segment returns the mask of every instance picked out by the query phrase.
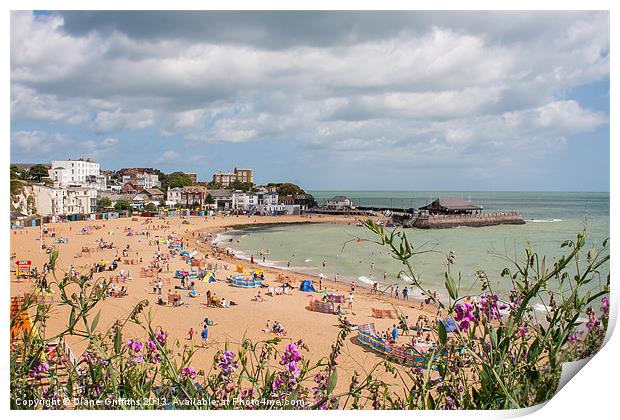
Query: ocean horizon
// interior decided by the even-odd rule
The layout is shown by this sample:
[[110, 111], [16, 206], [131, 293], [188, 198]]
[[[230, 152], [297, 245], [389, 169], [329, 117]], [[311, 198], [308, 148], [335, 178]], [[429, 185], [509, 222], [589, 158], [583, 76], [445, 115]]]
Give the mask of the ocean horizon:
[[[546, 193], [534, 191], [525, 192], [503, 191], [499, 192], [449, 191], [442, 195], [469, 198], [487, 212], [511, 210], [521, 212], [527, 224], [428, 230], [412, 228], [404, 229], [414, 246], [433, 251], [413, 258], [414, 271], [425, 287], [443, 292], [443, 286], [446, 255], [451, 251], [456, 254], [456, 261], [452, 269], [453, 273], [460, 273], [462, 291], [477, 290], [478, 270], [484, 270], [490, 280], [492, 288], [501, 295], [507, 295], [513, 285], [500, 276], [502, 269], [511, 266], [509, 259], [521, 260], [525, 247], [530, 246], [548, 261], [555, 261], [567, 250], [560, 245], [566, 240], [575, 240], [578, 233], [586, 229], [589, 244], [600, 245], [609, 235], [609, 193], [583, 192], [562, 192]], [[402, 287], [411, 283], [407, 279], [396, 277], [402, 266], [390, 257], [387, 250], [367, 241], [359, 243], [355, 238], [372, 239], [370, 231], [353, 223], [351, 225], [319, 224], [266, 226], [232, 231], [220, 235], [218, 240], [222, 246], [231, 248], [239, 257], [249, 259], [252, 254], [256, 261], [263, 264], [261, 254], [265, 256], [265, 265], [332, 279], [337, 275], [341, 281], [354, 281], [367, 286], [377, 281], [380, 285], [397, 284]], [[420, 207], [434, 197], [427, 191], [316, 191], [309, 191], [320, 205], [335, 195], [346, 195], [358, 206], [397, 207], [401, 208]]]

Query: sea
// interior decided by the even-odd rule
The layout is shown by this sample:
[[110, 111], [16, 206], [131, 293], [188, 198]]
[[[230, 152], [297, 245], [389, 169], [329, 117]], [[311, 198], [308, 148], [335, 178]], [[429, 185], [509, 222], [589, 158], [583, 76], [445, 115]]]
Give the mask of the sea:
[[[414, 228], [402, 229], [417, 251], [427, 251], [413, 257], [411, 261], [415, 275], [425, 289], [433, 289], [445, 298], [444, 279], [447, 255], [452, 252], [455, 257], [450, 270], [459, 283], [459, 293], [477, 295], [480, 291], [479, 271], [484, 271], [493, 291], [505, 297], [513, 287], [510, 280], [500, 275], [504, 268], [515, 269], [513, 261], [523, 262], [525, 248], [529, 247], [541, 257], [545, 256], [547, 268], [569, 251], [560, 245], [566, 240], [576, 240], [578, 232], [586, 231], [588, 246], [600, 246], [610, 235], [610, 198], [608, 192], [468, 192], [376, 191], [311, 191], [319, 205], [335, 195], [343, 195], [352, 199], [355, 205], [398, 208], [418, 208], [439, 197], [457, 197], [469, 199], [475, 204], [483, 207], [483, 212], [508, 211], [520, 211], [527, 224], [428, 230]], [[386, 248], [371, 242], [375, 237], [366, 227], [357, 226], [354, 221], [351, 225], [333, 224], [311, 224], [279, 225], [228, 231], [218, 236], [221, 247], [232, 249], [238, 257], [249, 259], [252, 254], [256, 262], [273, 267], [277, 267], [333, 280], [337, 276], [338, 280], [347, 283], [354, 281], [359, 285], [368, 287], [377, 281], [382, 289], [394, 284], [403, 287], [412, 284], [407, 275], [398, 275], [405, 266], [392, 258]], [[600, 289], [606, 280], [603, 274], [600, 279], [589, 285], [590, 289]], [[414, 289], [410, 296], [420, 299], [421, 293]]]

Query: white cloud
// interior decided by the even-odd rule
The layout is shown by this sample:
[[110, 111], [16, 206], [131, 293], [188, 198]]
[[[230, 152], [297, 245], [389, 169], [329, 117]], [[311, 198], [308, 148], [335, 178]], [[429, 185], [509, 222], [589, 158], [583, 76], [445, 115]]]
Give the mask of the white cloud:
[[147, 128], [153, 125], [154, 121], [154, 115], [152, 110], [141, 110], [134, 112], [125, 112], [119, 108], [111, 112], [107, 111], [98, 111], [92, 124], [94, 131], [98, 133], [104, 133], [124, 129], [137, 130]]
[[[288, 29], [269, 23], [237, 27], [238, 31], [217, 31], [205, 35], [201, 25], [165, 29], [112, 15], [89, 15], [81, 21], [79, 13], [71, 15], [68, 27], [59, 15], [36, 17], [29, 13], [13, 12], [11, 24], [11, 110], [13, 120], [39, 120], [76, 124], [94, 133], [115, 136], [117, 131], [155, 128], [163, 136], [178, 134], [193, 141], [240, 143], [275, 140], [301, 143], [310, 154], [313, 148], [365, 162], [389, 158], [425, 165], [428, 159], [469, 167], [504, 164], [507, 152], [515, 159], [536, 156], [570, 145], [570, 135], [589, 131], [609, 122], [607, 116], [588, 109], [569, 95], [574, 88], [609, 78], [609, 14], [590, 12], [432, 14], [432, 20], [422, 15], [380, 17], [376, 24], [364, 19], [365, 25], [341, 27], [329, 16], [321, 18], [327, 26], [298, 23], [308, 31], [296, 33], [295, 25]], [[166, 150], [156, 159], [161, 162], [179, 159], [174, 150]], [[14, 143], [23, 148], [37, 141], [22, 134]], [[292, 36], [283, 38], [281, 31], [290, 31]], [[190, 27], [201, 36], [190, 36]], [[122, 141], [108, 147], [122, 147]]]

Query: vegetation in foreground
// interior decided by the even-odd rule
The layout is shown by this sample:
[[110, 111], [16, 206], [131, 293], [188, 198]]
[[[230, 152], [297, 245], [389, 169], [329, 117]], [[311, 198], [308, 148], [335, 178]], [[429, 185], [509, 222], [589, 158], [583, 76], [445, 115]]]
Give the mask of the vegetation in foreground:
[[[415, 256], [423, 251], [413, 245], [401, 230], [388, 231], [368, 220], [365, 225], [374, 235], [373, 241], [387, 248], [403, 265], [403, 271], [436, 308], [455, 319], [459, 329], [449, 334], [441, 321], [434, 326], [437, 348], [423, 355], [424, 362], [418, 367], [397, 366], [392, 360], [381, 361], [367, 372], [357, 372], [350, 378], [339, 377], [338, 359], [349, 330], [343, 328], [336, 337], [330, 354], [316, 361], [309, 360], [306, 347], [302, 340], [285, 342], [279, 338], [258, 342], [244, 340], [233, 349], [228, 346], [217, 353], [209, 371], [198, 371], [191, 365], [196, 348], [171, 340], [163, 329], [154, 325], [147, 308], [149, 301], [143, 301], [123, 320], [118, 320], [108, 331], [97, 330], [99, 315], [91, 313], [96, 304], [105, 298], [106, 282], [102, 279], [89, 281], [87, 276], [57, 275], [55, 250], [49, 258], [61, 305], [71, 308], [66, 328], [58, 334], [49, 337], [44, 329], [52, 306], [31, 296], [23, 302], [22, 309], [31, 315], [33, 329], [11, 342], [11, 408], [142, 409], [464, 409], [506, 409], [526, 407], [548, 401], [556, 391], [563, 363], [593, 355], [603, 344], [609, 316], [608, 240], [598, 248], [586, 249], [586, 234], [579, 234], [576, 241], [564, 241], [566, 254], [552, 264], [529, 248], [524, 251], [523, 258], [502, 271], [501, 276], [512, 283], [513, 289], [506, 301], [492, 291], [487, 273], [479, 272], [480, 292], [476, 299], [460, 294], [460, 275], [455, 279], [451, 271], [455, 256], [449, 253], [446, 261], [445, 286], [449, 302], [440, 302], [432, 292], [425, 290], [414, 273]], [[69, 334], [87, 339], [90, 344], [86, 352], [73, 363], [68, 363], [66, 354], [51, 350]], [[140, 325], [144, 332], [143, 337], [129, 337], [123, 332], [128, 323]], [[538, 303], [546, 304], [548, 311], [542, 320], [532, 309]], [[23, 317], [15, 316], [11, 318], [11, 330], [17, 329]], [[347, 380], [346, 392], [336, 392], [336, 384]], [[387, 372], [394, 380], [389, 384], [381, 379]]]

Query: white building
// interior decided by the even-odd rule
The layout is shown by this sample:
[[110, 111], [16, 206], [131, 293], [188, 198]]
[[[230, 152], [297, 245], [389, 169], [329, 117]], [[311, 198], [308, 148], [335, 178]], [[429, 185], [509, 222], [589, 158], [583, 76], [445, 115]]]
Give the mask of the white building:
[[233, 204], [233, 209], [239, 210], [248, 211], [255, 209], [258, 204], [258, 194], [252, 192], [234, 191], [232, 195], [233, 195], [232, 206]]
[[335, 196], [326, 202], [326, 208], [333, 210], [337, 210], [354, 209], [353, 202], [348, 198], [344, 196]]
[[182, 188], [176, 187], [174, 188], [169, 188], [167, 192], [166, 200], [173, 205], [179, 204], [181, 201], [181, 194]]
[[67, 197], [65, 201], [65, 214], [86, 214], [95, 213], [97, 210], [96, 204], [97, 200], [97, 190], [94, 188], [86, 186], [80, 187], [67, 187]]
[[258, 204], [261, 205], [273, 206], [278, 205], [279, 197], [277, 192], [271, 192], [261, 191], [257, 193], [258, 197]]
[[157, 174], [153, 174], [144, 172], [133, 175], [123, 175], [122, 180], [123, 185], [129, 182], [135, 185], [142, 186], [144, 189], [157, 188], [161, 187], [161, 183]]
[[67, 198], [67, 188], [51, 187], [43, 185], [37, 185], [33, 185], [35, 196], [35, 204], [37, 215], [45, 216], [65, 215], [65, 201]]
[[90, 186], [99, 190], [106, 190], [106, 178], [100, 174], [100, 165], [87, 159], [79, 159], [77, 160], [72, 160], [52, 161], [49, 175], [51, 179], [62, 187], [71, 185]]

